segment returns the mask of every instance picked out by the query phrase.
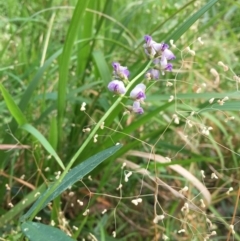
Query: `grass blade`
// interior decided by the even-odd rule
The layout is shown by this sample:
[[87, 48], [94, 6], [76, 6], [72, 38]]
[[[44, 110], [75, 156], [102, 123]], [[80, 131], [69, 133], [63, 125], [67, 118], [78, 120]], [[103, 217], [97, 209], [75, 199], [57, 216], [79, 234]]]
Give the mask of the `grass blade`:
[[21, 220], [25, 220], [27, 218], [31, 215], [34, 216], [37, 212], [43, 208], [51, 201], [58, 196], [69, 187], [81, 179], [90, 172], [101, 163], [109, 157], [111, 156], [123, 146], [119, 145], [116, 145], [101, 152], [89, 158], [85, 161], [78, 165], [74, 168], [69, 171], [63, 179], [58, 182], [55, 183], [58, 184], [58, 185], [53, 192], [49, 194], [49, 192], [53, 189], [54, 185], [50, 186], [46, 192], [40, 197], [28, 211], [26, 214], [21, 217]]
[[33, 191], [26, 196], [25, 197], [26, 202], [20, 202], [16, 205], [10, 210], [0, 217], [0, 227], [4, 226], [5, 225], [13, 220], [18, 216], [29, 206], [37, 199], [36, 193], [41, 192], [39, 193], [43, 193], [46, 189], [46, 185], [45, 183], [43, 184]]
[[[62, 50], [63, 49], [61, 49], [56, 52], [49, 58], [48, 59], [41, 68], [39, 68], [35, 76], [32, 80], [30, 84], [29, 84], [22, 97], [19, 104], [19, 108], [23, 113], [27, 107], [30, 100], [39, 83], [39, 82], [45, 71], [57, 57], [61, 54]], [[8, 153], [3, 152], [1, 153], [0, 154], [0, 158], [5, 161], [2, 164], [1, 168], [5, 168], [7, 157], [8, 159]], [[3, 143], [12, 143], [12, 138], [7, 132], [4, 137]], [[16, 123], [12, 121], [9, 125], [9, 129], [11, 129], [11, 133], [15, 133], [17, 127]], [[19, 112], [18, 115], [19, 117]], [[28, 121], [24, 122], [25, 123]]]
[[100, 51], [93, 51], [92, 55], [93, 55], [94, 62], [95, 62], [100, 75], [102, 79], [106, 86], [110, 81], [112, 77], [111, 78], [111, 74], [109, 70], [108, 64], [107, 64], [104, 56], [102, 52]]
[[6, 90], [2, 84], [0, 84], [0, 89], [2, 93], [4, 99], [9, 110], [11, 114], [14, 118], [18, 124], [20, 126], [26, 123], [27, 123], [27, 121], [24, 115], [20, 109], [14, 101], [14, 100], [7, 90]]
[[215, 4], [219, 1], [217, 0], [210, 0], [209, 2], [198, 11], [194, 14], [186, 21], [171, 35], [166, 39], [166, 42], [170, 42], [168, 41], [172, 39], [175, 41], [179, 39], [196, 21], [207, 11]]
[[36, 138], [43, 146], [50, 155], [53, 156], [58, 163], [60, 167], [61, 167], [64, 171], [65, 167], [61, 160], [53, 148], [44, 136], [35, 128], [31, 125], [29, 124], [25, 124], [20, 128], [26, 131]]
[[30, 241], [41, 241], [45, 240], [52, 241], [74, 241], [70, 237], [61, 230], [51, 226], [40, 223], [34, 222], [23, 222], [21, 226], [22, 231], [27, 237]]
[[49, 135], [48, 139], [52, 147], [56, 150], [57, 146], [57, 122], [56, 117], [53, 117], [50, 122], [50, 128]]
[[84, 1], [78, 1], [75, 9], [73, 15], [67, 35], [63, 50], [61, 57], [59, 69], [59, 74], [58, 95], [58, 132], [59, 136], [58, 138], [59, 142], [61, 140], [62, 126], [62, 125], [64, 114], [66, 98], [66, 92], [68, 76], [69, 65], [70, 63], [71, 52], [78, 30], [82, 23], [80, 19], [83, 14], [88, 3], [88, 1]]
[[48, 59], [38, 71], [33, 79], [27, 88], [23, 95], [19, 104], [20, 109], [23, 111], [25, 110], [34, 92], [38, 85], [39, 81], [43, 75], [45, 71], [52, 63], [62, 52], [62, 49], [61, 49], [56, 52], [49, 58]]

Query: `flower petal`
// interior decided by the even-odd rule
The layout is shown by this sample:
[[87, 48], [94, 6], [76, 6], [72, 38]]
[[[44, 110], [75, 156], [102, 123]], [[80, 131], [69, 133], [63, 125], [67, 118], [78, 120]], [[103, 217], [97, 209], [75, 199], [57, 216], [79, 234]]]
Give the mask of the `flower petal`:
[[108, 85], [108, 89], [112, 92], [116, 93], [117, 94], [125, 94], [126, 92], [126, 90], [123, 82], [118, 80], [115, 80], [111, 81]]
[[168, 60], [172, 60], [176, 58], [174, 54], [172, 53], [173, 52], [168, 49], [166, 49], [162, 52], [162, 56], [163, 56]]
[[114, 71], [115, 76], [120, 78], [121, 79], [128, 79], [130, 73], [127, 68], [128, 67], [122, 66], [117, 62], [113, 62], [112, 64]]
[[134, 89], [130, 92], [130, 97], [134, 99], [141, 100], [145, 99], [146, 98], [145, 93], [146, 86], [145, 85], [141, 83], [141, 84], [136, 85]]
[[140, 106], [140, 102], [136, 101], [133, 103], [133, 111], [134, 113], [143, 114], [144, 112], [143, 108]]
[[149, 80], [154, 80], [152, 79], [158, 80], [159, 78], [160, 73], [159, 70], [155, 69], [150, 69], [146, 74], [146, 78]]

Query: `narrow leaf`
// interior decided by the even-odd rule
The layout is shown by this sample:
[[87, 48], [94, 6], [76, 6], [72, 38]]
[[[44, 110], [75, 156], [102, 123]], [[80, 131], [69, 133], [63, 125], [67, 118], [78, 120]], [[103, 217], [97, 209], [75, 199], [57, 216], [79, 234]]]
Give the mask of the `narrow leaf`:
[[[204, 99], [210, 100], [211, 98], [215, 98], [215, 99], [219, 98], [223, 98], [227, 96], [230, 98], [239, 98], [239, 92], [237, 91], [233, 91], [235, 92], [227, 92], [219, 93], [213, 92], [197, 93], [178, 93], [177, 95], [177, 99], [184, 100], [189, 100]], [[167, 94], [160, 94], [162, 95], [157, 94], [153, 94], [148, 97], [148, 101], [154, 101], [158, 102], [160, 100], [167, 100], [169, 99], [169, 95]]]
[[106, 86], [110, 81], [111, 79], [111, 74], [109, 70], [109, 66], [106, 62], [105, 58], [102, 52], [100, 51], [95, 51], [92, 53], [94, 61], [95, 62], [100, 75], [102, 79]]
[[216, 3], [219, 1], [217, 0], [210, 0], [209, 2], [198, 11], [189, 18], [171, 35], [166, 39], [166, 42], [170, 42], [168, 41], [172, 39], [175, 41], [179, 39], [196, 21], [208, 10]]
[[9, 110], [11, 114], [14, 118], [18, 124], [20, 126], [26, 123], [27, 121], [24, 115], [20, 109], [17, 105], [12, 97], [4, 87], [1, 83], [0, 85], [0, 89], [2, 93], [4, 99]]
[[[60, 49], [49, 58], [44, 64], [41, 68], [39, 68], [35, 76], [29, 84], [26, 89], [21, 98], [21, 100], [19, 104], [19, 107], [23, 113], [25, 109], [26, 109], [32, 96], [38, 85], [40, 80], [43, 75], [45, 71], [57, 57], [61, 54], [62, 50], [63, 49]], [[1, 166], [0, 168], [4, 169], [6, 166], [8, 162], [8, 159], [10, 152], [1, 152], [0, 154], [0, 158], [2, 161]], [[4, 137], [3, 143], [12, 143], [12, 136], [9, 135], [9, 133], [6, 133]], [[17, 128], [17, 126], [15, 122], [11, 121], [9, 124], [9, 129], [11, 129], [11, 132], [14, 134]]]
[[[70, 170], [62, 180], [60, 178], [60, 184], [59, 182], [51, 185], [48, 189], [34, 204], [28, 211], [26, 214], [21, 217], [21, 220], [24, 220], [34, 213], [37, 208], [37, 212], [38, 211], [45, 207], [47, 204], [59, 195], [69, 187], [73, 185], [75, 183], [80, 180], [94, 169], [101, 163], [109, 157], [111, 156], [123, 146], [121, 145], [117, 145], [100, 152], [93, 156], [89, 158], [85, 161], [78, 165], [74, 168]], [[53, 191], [53, 186], [57, 186], [55, 184], [59, 184], [58, 185]]]
[[240, 111], [240, 101], [230, 101], [223, 104], [224, 105], [220, 105], [217, 103], [213, 104], [210, 108], [205, 108], [201, 110], [201, 112], [210, 111], [219, 111], [217, 110], [226, 111]]
[[19, 202], [12, 208], [7, 212], [1, 216], [0, 217], [0, 228], [8, 224], [13, 220], [17, 219], [21, 213], [35, 201], [37, 200], [37, 196], [36, 195], [38, 192], [43, 193], [46, 189], [46, 185], [44, 182], [43, 184], [25, 196], [24, 197], [25, 202]]
[[56, 150], [57, 146], [57, 122], [56, 117], [53, 117], [50, 121], [50, 127], [49, 136], [48, 138], [49, 142], [54, 149]]
[[59, 70], [59, 74], [58, 95], [58, 101], [57, 105], [58, 109], [58, 130], [59, 140], [61, 140], [62, 126], [63, 117], [65, 108], [66, 96], [67, 81], [68, 79], [69, 67], [71, 55], [72, 48], [79, 28], [83, 23], [80, 20], [83, 15], [88, 2], [89, 1], [86, 0], [82, 1], [78, 1], [75, 9], [73, 15], [68, 31], [65, 42], [62, 55], [61, 56]]
[[51, 226], [40, 223], [34, 222], [28, 222], [30, 221], [22, 223], [21, 228], [22, 231], [25, 235], [30, 241], [41, 241], [45, 240], [50, 241], [73, 241], [73, 239], [71, 238], [65, 233], [61, 230]]
[[[89, 63], [89, 56], [92, 48], [93, 48], [92, 44], [88, 44], [83, 42], [78, 45], [77, 65], [77, 70], [76, 68], [77, 75], [82, 75], [86, 68]], [[84, 39], [91, 38], [93, 34], [94, 27], [94, 15], [88, 12], [86, 12], [84, 13], [82, 21], [85, 23], [80, 27], [82, 28], [80, 32], [79, 30], [79, 34], [80, 38]], [[87, 7], [90, 9], [95, 9], [95, 7], [97, 4], [97, 2], [95, 1], [89, 1]]]
[[26, 130], [28, 132], [38, 140], [43, 146], [50, 155], [53, 156], [63, 170], [65, 169], [64, 165], [59, 157], [53, 148], [44, 136], [35, 128], [32, 125], [28, 124], [23, 124], [25, 125], [21, 126], [21, 129]]

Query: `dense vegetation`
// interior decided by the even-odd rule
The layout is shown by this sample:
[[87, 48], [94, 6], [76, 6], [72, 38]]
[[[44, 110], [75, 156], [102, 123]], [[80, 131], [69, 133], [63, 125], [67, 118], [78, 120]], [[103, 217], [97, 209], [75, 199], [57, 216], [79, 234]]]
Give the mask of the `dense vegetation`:
[[[0, 240], [139, 240], [240, 240], [240, 206], [238, 202], [240, 195], [240, 127], [240, 94], [239, 90], [240, 80], [240, 33], [239, 20], [240, 2], [232, 0], [186, 1], [159, 1], [153, 0], [141, 1], [47, 0], [9, 0], [0, 2], [0, 54], [1, 58], [0, 75], [0, 113], [1, 117], [0, 172]], [[157, 78], [146, 74], [164, 54], [163, 42], [168, 44], [170, 50], [176, 58], [167, 60], [172, 66], [165, 67], [159, 62], [161, 70]], [[160, 55], [153, 62], [148, 52], [151, 47], [145, 48], [150, 35], [162, 47]], [[125, 82], [126, 89], [119, 94], [119, 86], [108, 87], [113, 79]], [[131, 92], [141, 82], [147, 87], [140, 88], [144, 97], [139, 98]], [[127, 67], [131, 75], [122, 76], [124, 70], [117, 71], [113, 62]]]

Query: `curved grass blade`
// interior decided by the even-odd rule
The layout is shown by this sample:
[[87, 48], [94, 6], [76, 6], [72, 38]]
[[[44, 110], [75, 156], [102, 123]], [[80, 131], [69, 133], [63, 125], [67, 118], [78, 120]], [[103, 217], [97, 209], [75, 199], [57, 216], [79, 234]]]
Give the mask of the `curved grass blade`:
[[50, 155], [53, 156], [63, 170], [65, 169], [65, 167], [63, 163], [53, 148], [44, 136], [35, 128], [32, 125], [28, 124], [23, 124], [25, 125], [21, 126], [21, 129], [26, 130], [28, 132], [38, 140], [43, 146]]
[[[62, 50], [63, 49], [60, 49], [51, 56], [37, 72], [35, 76], [30, 83], [24, 93], [19, 103], [19, 108], [23, 113], [25, 109], [26, 109], [31, 98], [33, 94], [39, 83], [39, 81], [43, 75], [45, 71], [51, 64], [53, 60], [54, 60], [61, 54]], [[5, 168], [9, 154], [8, 152], [1, 152], [0, 155], [1, 160], [3, 160], [2, 165], [1, 163], [1, 168]], [[9, 125], [9, 129], [11, 129], [11, 133], [15, 133], [17, 126], [15, 122], [13, 121], [11, 121]], [[10, 143], [12, 142], [12, 138], [7, 132], [4, 137], [3, 143]]]
[[137, 42], [137, 39], [136, 38], [128, 28], [120, 22], [118, 21], [114, 18], [104, 13], [94, 10], [90, 9], [86, 9], [87, 11], [92, 13], [95, 14], [99, 15], [107, 19], [116, 24], [126, 32], [134, 42]]
[[14, 99], [12, 97], [4, 87], [1, 83], [0, 85], [0, 89], [2, 93], [4, 99], [9, 110], [11, 114], [14, 118], [18, 124], [20, 126], [26, 123], [27, 123], [27, 121], [25, 117], [20, 109], [14, 101]]
[[198, 11], [194, 14], [179, 27], [173, 34], [166, 38], [166, 42], [169, 42], [172, 38], [175, 41], [179, 39], [196, 21], [207, 11], [215, 4], [219, 1], [217, 0], [210, 0], [209, 2]]
[[45, 240], [50, 241], [73, 241], [73, 239], [71, 238], [61, 230], [51, 226], [36, 222], [31, 222], [30, 221], [22, 223], [21, 228], [22, 231], [25, 235], [30, 241], [41, 241]]
[[51, 185], [46, 192], [42, 194], [42, 195], [34, 204], [28, 211], [26, 214], [21, 217], [21, 220], [26, 220], [26, 219], [31, 216], [35, 216], [37, 212], [41, 210], [43, 208], [51, 201], [58, 196], [69, 187], [73, 185], [75, 183], [80, 180], [106, 159], [111, 156], [123, 146], [121, 145], [117, 145], [96, 154], [69, 171], [63, 179], [59, 179], [56, 183]]

